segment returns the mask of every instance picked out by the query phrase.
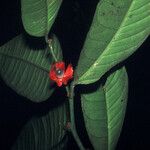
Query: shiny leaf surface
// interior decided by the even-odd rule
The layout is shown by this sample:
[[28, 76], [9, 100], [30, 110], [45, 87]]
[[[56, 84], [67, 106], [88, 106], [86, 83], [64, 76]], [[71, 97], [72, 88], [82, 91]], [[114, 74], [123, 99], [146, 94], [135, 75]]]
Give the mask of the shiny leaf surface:
[[61, 4], [62, 0], [21, 0], [21, 7], [22, 17], [23, 25], [27, 33], [29, 34], [37, 37], [44, 36], [48, 33], [55, 20], [56, 17]]
[[87, 84], [92, 83], [98, 80], [109, 70], [114, 66], [129, 57], [142, 43], [150, 33], [150, 0], [124, 0], [126, 1], [120, 0], [101, 0], [98, 4], [96, 10], [94, 18], [90, 29], [87, 35], [80, 57], [78, 65], [76, 72], [76, 84]]

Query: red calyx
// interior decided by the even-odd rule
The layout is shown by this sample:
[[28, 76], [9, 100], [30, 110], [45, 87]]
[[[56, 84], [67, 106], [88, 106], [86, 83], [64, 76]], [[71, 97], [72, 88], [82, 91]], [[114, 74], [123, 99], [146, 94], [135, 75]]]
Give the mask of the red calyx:
[[68, 65], [66, 69], [65, 67], [65, 63], [63, 62], [55, 62], [57, 63], [53, 64], [50, 70], [49, 75], [50, 79], [56, 82], [59, 87], [63, 85], [63, 84], [66, 85], [67, 85], [68, 81], [73, 78], [73, 68], [71, 64]]

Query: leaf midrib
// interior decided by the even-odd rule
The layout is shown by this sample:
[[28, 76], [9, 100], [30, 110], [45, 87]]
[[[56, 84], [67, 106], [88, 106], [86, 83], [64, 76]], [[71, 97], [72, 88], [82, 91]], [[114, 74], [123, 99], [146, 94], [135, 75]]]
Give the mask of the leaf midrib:
[[[101, 59], [106, 52], [109, 48], [107, 47], [110, 47], [115, 36], [116, 38], [119, 33], [121, 29], [121, 28], [126, 20], [127, 17], [125, 16], [128, 16], [129, 13], [131, 8], [132, 8], [134, 0], [133, 0], [130, 5], [130, 7], [129, 7], [127, 12], [122, 21], [117, 31], [114, 35], [109, 43], [100, 56], [96, 59], [95, 63], [93, 63], [89, 68], [89, 70], [88, 70], [81, 76], [77, 82], [79, 81], [79, 84], [81, 79], [86, 77], [89, 71], [90, 73], [92, 69], [93, 71], [93, 67], [96, 62], [97, 63], [98, 60]], [[84, 81], [86, 81], [85, 79]]]
[[[48, 29], [49, 25], [49, 21], [48, 17], [49, 19], [48, 9], [49, 5], [48, 0], [46, 0], [46, 15], [47, 13], [46, 20], [46, 34], [48, 34], [49, 30]], [[57, 1], [53, 0], [50, 5], [54, 5], [52, 4], [56, 2]], [[55, 14], [54, 12], [54, 15], [51, 17], [53, 18]], [[57, 12], [57, 11], [56, 10], [56, 12]]]
[[48, 0], [46, 0], [46, 15], [47, 13], [46, 20], [46, 34], [48, 34]]
[[[106, 122], [107, 128], [107, 145], [109, 150], [109, 130], [108, 121], [109, 123], [108, 116], [109, 116], [108, 113], [109, 115], [108, 110], [108, 104], [106, 100], [107, 100], [106, 86], [106, 84], [102, 89], [104, 93], [105, 100], [106, 112], [106, 120], [107, 124]], [[112, 81], [116, 78], [117, 72], [116, 72], [112, 78], [109, 84], [110, 85]], [[115, 83], [116, 83], [116, 82], [115, 81]], [[104, 91], [104, 89], [105, 89], [105, 90]]]
[[104, 86], [102, 89], [104, 93], [104, 97], [106, 109], [106, 118], [107, 132], [107, 148], [109, 143], [109, 139], [108, 126], [108, 108], [107, 110], [108, 106], [106, 100], [106, 91]]
[[49, 73], [49, 70], [45, 68], [30, 61], [28, 61], [22, 58], [15, 56], [10, 55], [0, 52], [0, 56], [1, 55], [5, 57], [8, 57], [12, 59], [16, 59], [23, 62], [31, 65], [43, 71], [44, 72]]

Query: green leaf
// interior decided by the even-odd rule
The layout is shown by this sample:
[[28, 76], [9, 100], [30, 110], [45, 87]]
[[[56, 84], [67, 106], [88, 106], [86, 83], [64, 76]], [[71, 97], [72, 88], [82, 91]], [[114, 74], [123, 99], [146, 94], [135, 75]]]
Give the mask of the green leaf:
[[[0, 74], [3, 79], [6, 83], [9, 86], [19, 94], [35, 102], [40, 102], [45, 100], [49, 98], [53, 91], [52, 84], [49, 78], [49, 73], [50, 67], [54, 60], [53, 60], [51, 55], [50, 54], [50, 50], [48, 47], [40, 49], [34, 49], [30, 47], [27, 41], [26, 41], [24, 36], [20, 35], [19, 35], [7, 43], [0, 47]], [[54, 50], [59, 60], [63, 57], [62, 56], [60, 46], [58, 41], [54, 35], [53, 44]]]
[[96, 10], [94, 18], [90, 29], [87, 35], [81, 54], [76, 72], [76, 84], [87, 84], [92, 83], [96, 81], [101, 78], [104, 74], [114, 66], [124, 60], [132, 54], [142, 43], [150, 33], [150, 1], [148, 0], [101, 0], [98, 4]]
[[59, 150], [66, 143], [63, 143], [66, 133], [65, 132], [64, 127], [66, 124], [66, 107], [63, 103], [63, 105], [50, 111], [48, 114], [42, 117], [38, 118], [34, 118], [32, 119], [26, 124], [14, 145], [13, 146], [12, 150], [49, 150], [54, 148], [55, 150], [57, 149]]
[[82, 109], [86, 127], [90, 140], [95, 150], [111, 150], [115, 149], [116, 144], [119, 137], [123, 122], [125, 114], [126, 106], [127, 102], [128, 84], [128, 80], [125, 68], [123, 68], [116, 71], [109, 76], [104, 86], [99, 87], [95, 92], [81, 95]]
[[23, 25], [27, 33], [29, 34], [37, 37], [44, 36], [48, 33], [53, 23], [54, 22], [61, 4], [62, 2], [62, 0], [21, 0], [21, 7], [22, 17]]

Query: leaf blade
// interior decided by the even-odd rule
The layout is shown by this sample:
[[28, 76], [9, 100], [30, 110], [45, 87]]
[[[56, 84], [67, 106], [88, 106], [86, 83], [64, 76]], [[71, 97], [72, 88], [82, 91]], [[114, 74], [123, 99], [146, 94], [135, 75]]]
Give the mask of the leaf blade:
[[[36, 49], [32, 48], [25, 42], [25, 38], [21, 35], [19, 35], [7, 43], [0, 47], [0, 74], [3, 79], [8, 86], [9, 86], [19, 94], [26, 97], [31, 100], [35, 102], [40, 102], [45, 100], [49, 98], [53, 91], [52, 84], [52, 83], [49, 78], [48, 74], [50, 69], [50, 67], [54, 60], [52, 58], [49, 51], [50, 51], [48, 47], [45, 49], [46, 48]], [[63, 59], [62, 58], [61, 49], [59, 43], [59, 42], [55, 36], [54, 35], [53, 46], [56, 54], [59, 60]]]
[[55, 19], [57, 15], [59, 9], [62, 2], [62, 0], [45, 0], [43, 1], [39, 0], [21, 0], [21, 4], [22, 18], [23, 24], [25, 29], [27, 33], [33, 36], [38, 36], [36, 37], [44, 36], [48, 34], [51, 27], [54, 22]]
[[80, 57], [76, 73], [76, 84], [87, 84], [92, 83], [96, 81], [101, 78], [104, 74], [114, 66], [124, 60], [132, 54], [142, 43], [149, 34], [150, 33], [150, 29], [149, 25], [150, 21], [150, 12], [149, 10], [150, 4], [148, 0], [141, 1], [139, 2], [135, 0], [121, 1], [122, 0], [116, 1], [111, 0], [107, 1], [103, 0], [98, 3], [95, 15], [90, 29], [87, 35]]
[[[33, 118], [26, 124], [18, 137], [17, 141], [14, 144], [12, 148], [12, 150], [34, 150], [32, 149], [41, 150], [55, 149], [59, 149], [66, 143], [61, 143], [66, 134], [64, 127], [66, 124], [67, 119], [66, 118], [66, 107], [65, 102], [64, 104], [54, 109], [49, 111], [46, 115], [43, 116], [38, 118], [36, 117]], [[54, 125], [55, 123], [55, 127]]]
[[104, 86], [99, 87], [95, 92], [81, 95], [81, 101], [83, 114], [86, 128], [87, 131], [92, 144], [95, 150], [101, 149], [103, 150], [108, 149], [112, 150], [113, 148], [114, 150], [117, 143], [121, 130], [125, 113], [127, 101], [128, 87], [128, 80], [125, 68], [122, 68], [116, 71], [108, 77], [106, 82]]

